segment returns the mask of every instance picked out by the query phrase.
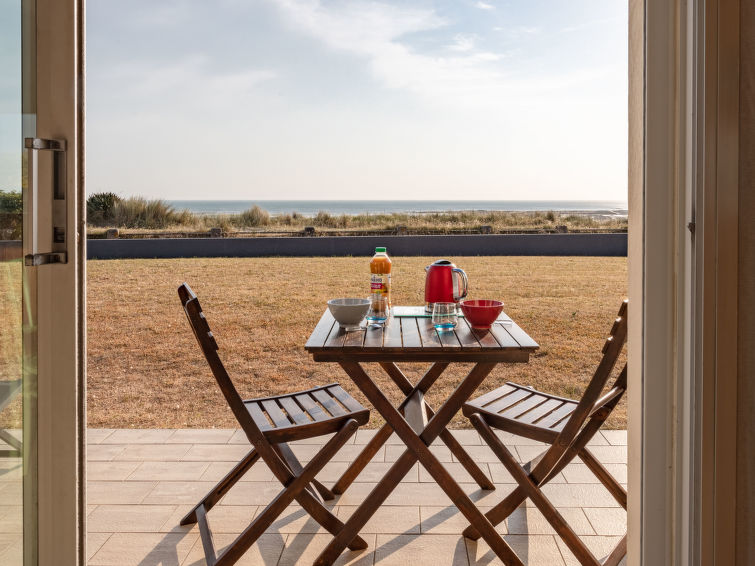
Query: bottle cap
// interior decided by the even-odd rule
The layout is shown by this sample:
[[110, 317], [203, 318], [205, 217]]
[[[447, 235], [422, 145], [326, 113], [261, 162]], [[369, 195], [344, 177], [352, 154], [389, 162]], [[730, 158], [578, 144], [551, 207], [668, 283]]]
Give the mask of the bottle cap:
[[385, 253], [386, 251], [386, 247], [376, 247], [375, 250], [376, 253]]

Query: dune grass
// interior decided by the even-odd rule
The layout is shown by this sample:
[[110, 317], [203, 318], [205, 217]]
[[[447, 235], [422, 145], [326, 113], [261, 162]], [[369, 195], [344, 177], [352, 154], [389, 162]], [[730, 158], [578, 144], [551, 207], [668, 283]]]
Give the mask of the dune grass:
[[[199, 351], [177, 300], [176, 287], [186, 280], [198, 294], [221, 349], [220, 353], [243, 396], [275, 395], [337, 380], [360, 400], [365, 401], [336, 364], [314, 363], [302, 347], [331, 297], [366, 295], [368, 258], [290, 258], [200, 259], [88, 261], [88, 425], [96, 427], [232, 427], [237, 426]], [[599, 360], [601, 347], [627, 289], [626, 258], [548, 257], [460, 257], [452, 259], [469, 273], [472, 297], [502, 299], [506, 310], [542, 347], [527, 364], [500, 365], [488, 378], [479, 392], [490, 390], [510, 380], [568, 397], [579, 397]], [[421, 304], [425, 265], [437, 258], [394, 258], [394, 304]], [[470, 365], [451, 367], [428, 396], [434, 406], [447, 397]], [[380, 376], [379, 382], [394, 400], [401, 396], [379, 367], [368, 364], [368, 371]], [[607, 425], [618, 428], [626, 427], [626, 412], [622, 403]], [[412, 380], [422, 373], [424, 364], [403, 364]], [[459, 414], [452, 423], [456, 428], [469, 426]], [[373, 412], [372, 426], [379, 425], [379, 417]]]

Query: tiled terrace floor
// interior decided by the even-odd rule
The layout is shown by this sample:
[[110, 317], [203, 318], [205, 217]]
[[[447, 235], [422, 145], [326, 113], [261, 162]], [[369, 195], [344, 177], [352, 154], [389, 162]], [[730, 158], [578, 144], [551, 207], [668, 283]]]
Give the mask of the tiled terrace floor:
[[[197, 529], [177, 526], [182, 515], [249, 450], [248, 444], [241, 431], [227, 430], [88, 430], [88, 552], [90, 565], [197, 566], [205, 563]], [[483, 542], [473, 543], [459, 534], [467, 523], [425, 470], [416, 466], [361, 533], [371, 546], [365, 551], [343, 554], [341, 564], [434, 566], [501, 563]], [[546, 490], [550, 498], [598, 556], [606, 554], [626, 530], [626, 514], [582, 464], [571, 464]], [[293, 504], [238, 564], [279, 565], [310, 564], [330, 538], [300, 507]], [[263, 464], [257, 464], [208, 515], [219, 547], [231, 541], [281, 488]], [[578, 564], [534, 507], [522, 507], [499, 528], [527, 564], [552, 566]], [[512, 479], [473, 429], [454, 432], [496, 484], [496, 491], [481, 491], [442, 444], [432, 448], [481, 508], [491, 507], [513, 488]], [[347, 492], [330, 504], [339, 518], [346, 519], [403, 450], [394, 436]], [[606, 431], [598, 435], [590, 448], [620, 482], [626, 482], [626, 431]], [[322, 482], [332, 484], [375, 432], [361, 429], [319, 476]], [[507, 435], [505, 440], [515, 448], [520, 458], [529, 459], [542, 450], [534, 441]], [[302, 442], [292, 445], [300, 460], [307, 461], [319, 446]]]
[[[91, 566], [199, 566], [205, 563], [197, 529], [178, 526], [180, 517], [250, 449], [242, 433], [234, 430], [131, 430], [89, 429], [88, 434], [88, 561]], [[345, 552], [338, 564], [422, 566], [501, 564], [485, 543], [466, 540], [460, 534], [467, 522], [423, 468], [415, 467], [361, 533], [371, 546], [363, 552]], [[597, 556], [603, 557], [626, 531], [626, 514], [582, 464], [571, 464], [544, 491]], [[240, 560], [239, 564], [277, 566], [311, 563], [331, 537], [294, 504]], [[218, 548], [230, 542], [281, 488], [263, 464], [257, 464], [208, 515]], [[554, 566], [579, 564], [554, 533], [537, 509], [528, 504], [498, 527], [526, 564]], [[432, 448], [482, 509], [492, 507], [513, 488], [513, 480], [473, 430], [454, 432], [496, 484], [496, 491], [481, 491], [442, 444]], [[347, 518], [403, 450], [397, 439], [393, 437], [348, 491], [329, 505], [341, 519]], [[592, 443], [591, 449], [620, 482], [626, 482], [626, 431], [603, 431]], [[360, 430], [318, 477], [323, 483], [332, 484], [375, 431]], [[11, 518], [19, 510], [0, 504], [0, 555], [20, 549], [20, 529]], [[20, 491], [20, 467], [5, 459], [0, 470], [0, 496]], [[542, 450], [538, 443], [508, 435], [503, 440], [515, 448], [520, 459], [530, 459]], [[302, 442], [292, 445], [299, 458], [306, 462], [319, 446]]]

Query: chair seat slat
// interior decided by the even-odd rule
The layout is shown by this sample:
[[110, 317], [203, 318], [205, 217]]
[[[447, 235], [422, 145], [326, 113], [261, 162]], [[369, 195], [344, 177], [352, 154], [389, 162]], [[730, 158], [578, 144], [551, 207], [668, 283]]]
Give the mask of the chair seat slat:
[[267, 413], [270, 419], [277, 428], [282, 428], [291, 426], [291, 421], [287, 418], [278, 404], [273, 400], [262, 401], [262, 406]]
[[363, 410], [363, 407], [354, 399], [339, 385], [335, 385], [335, 386], [328, 388], [328, 392], [332, 395], [351, 412], [355, 412]]
[[309, 393], [307, 393], [294, 396], [296, 401], [304, 408], [315, 421], [322, 421], [328, 419], [329, 417], [320, 407], [310, 395]]
[[525, 389], [520, 389], [484, 407], [484, 411], [486, 411], [494, 414], [498, 414], [505, 410], [510, 408], [526, 398], [532, 395], [533, 391]]
[[577, 405], [576, 403], [565, 403], [564, 405], [553, 411], [536, 423], [539, 426], [545, 428], [556, 428], [562, 420], [573, 412]]
[[290, 418], [297, 424], [310, 424], [311, 420], [303, 409], [298, 405], [294, 399], [289, 396], [279, 398], [279, 400], [282, 406]]
[[479, 407], [483, 407], [492, 402], [515, 390], [515, 388], [508, 384], [507, 384], [492, 391], [482, 395], [474, 400], [469, 402], [469, 404]]
[[344, 408], [339, 404], [324, 390], [313, 391], [313, 397], [322, 404], [329, 413], [335, 417], [347, 414]]
[[264, 431], [269, 430], [273, 428], [258, 403], [254, 402], [249, 402], [245, 404], [254, 421], [260, 429], [260, 430]]
[[538, 394], [534, 394], [510, 408], [504, 411], [499, 413], [502, 417], [515, 419], [519, 416], [547, 401], [547, 397]]
[[517, 418], [516, 420], [522, 423], [529, 424], [533, 424], [539, 419], [560, 407], [564, 402], [557, 399], [548, 399], [546, 402], [525, 413]]

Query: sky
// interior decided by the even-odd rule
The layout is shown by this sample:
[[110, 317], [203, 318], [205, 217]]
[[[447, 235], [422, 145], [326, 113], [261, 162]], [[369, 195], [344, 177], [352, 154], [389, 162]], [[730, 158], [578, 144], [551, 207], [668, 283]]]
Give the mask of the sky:
[[456, 0], [452, 1], [198, 0], [89, 0], [87, 6], [86, 127], [87, 192], [113, 191], [124, 196], [175, 199], [532, 199], [627, 200], [627, 0]]

